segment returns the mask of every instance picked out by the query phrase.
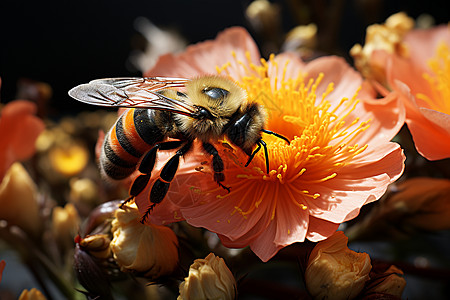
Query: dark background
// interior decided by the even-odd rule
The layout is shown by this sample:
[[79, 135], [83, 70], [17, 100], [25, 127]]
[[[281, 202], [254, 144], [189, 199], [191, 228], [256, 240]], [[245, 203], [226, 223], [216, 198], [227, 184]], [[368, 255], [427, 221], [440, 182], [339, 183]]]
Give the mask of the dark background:
[[[223, 0], [205, 0], [189, 1], [185, 0], [135, 1], [99, 0], [83, 1], [22, 1], [0, 0], [0, 75], [2, 79], [1, 102], [7, 102], [16, 98], [17, 83], [20, 78], [27, 78], [48, 83], [53, 88], [53, 95], [50, 101], [50, 115], [54, 117], [87, 108], [86, 106], [75, 102], [67, 96], [67, 91], [73, 86], [96, 78], [141, 75], [128, 65], [127, 59], [131, 51], [140, 46], [138, 35], [133, 26], [133, 21], [140, 16], [144, 16], [159, 26], [175, 28], [191, 43], [214, 38], [219, 31], [234, 25], [248, 26], [244, 16], [244, 10], [251, 1]], [[365, 1], [317, 1], [325, 7], [333, 2], [341, 2], [344, 6], [342, 22], [336, 37], [338, 49], [345, 54], [356, 42], [363, 43], [366, 25], [375, 22], [383, 22], [391, 14], [400, 11], [404, 11], [414, 18], [424, 12], [433, 16], [437, 23], [444, 23], [449, 21], [447, 1], [388, 1], [364, 0], [378, 3], [379, 10], [363, 15], [355, 9], [356, 3]], [[312, 3], [309, 1], [285, 0], [276, 2], [281, 5], [283, 29], [286, 32], [297, 24], [291, 12], [292, 2]]]

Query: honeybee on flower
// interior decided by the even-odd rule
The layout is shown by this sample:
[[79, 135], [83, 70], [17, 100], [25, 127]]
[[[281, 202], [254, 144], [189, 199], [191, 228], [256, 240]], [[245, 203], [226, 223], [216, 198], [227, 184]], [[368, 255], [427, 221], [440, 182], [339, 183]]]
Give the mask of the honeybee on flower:
[[[399, 146], [389, 141], [399, 130], [404, 120], [404, 112], [394, 95], [375, 100], [375, 92], [365, 84], [359, 74], [338, 57], [324, 57], [305, 64], [297, 56], [287, 53], [271, 56], [268, 61], [261, 59], [255, 43], [243, 28], [229, 28], [214, 40], [190, 46], [187, 51], [178, 55], [165, 54], [145, 76], [193, 77], [208, 74], [216, 74], [232, 78], [247, 94], [248, 98], [263, 105], [267, 117], [264, 128], [288, 138], [289, 144], [279, 138], [267, 136], [269, 172], [266, 172], [266, 159], [263, 151], [255, 155], [248, 168], [241, 163], [247, 155], [226, 138], [214, 144], [223, 160], [224, 185], [233, 187], [228, 193], [209, 180], [214, 172], [201, 154], [186, 155], [173, 180], [164, 202], [155, 207], [149, 219], [153, 223], [165, 224], [185, 220], [191, 225], [206, 228], [218, 234], [223, 244], [229, 247], [250, 247], [264, 261], [268, 260], [280, 249], [292, 243], [306, 240], [319, 241], [331, 235], [341, 223], [356, 217], [362, 205], [376, 200], [384, 193], [388, 184], [396, 180], [403, 171], [404, 156]], [[159, 174], [172, 153], [160, 153], [152, 174]], [[150, 204], [145, 192], [135, 198], [142, 215]], [[158, 176], [153, 176], [148, 186], [152, 186]], [[206, 63], [197, 63], [200, 57]]]

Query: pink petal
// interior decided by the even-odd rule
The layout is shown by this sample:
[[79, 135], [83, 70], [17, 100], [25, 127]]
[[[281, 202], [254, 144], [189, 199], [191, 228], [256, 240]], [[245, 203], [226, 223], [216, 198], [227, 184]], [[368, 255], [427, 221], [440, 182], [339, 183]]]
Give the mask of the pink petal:
[[260, 55], [256, 44], [246, 30], [240, 27], [232, 27], [221, 32], [214, 41], [205, 41], [188, 47], [185, 52], [177, 55], [169, 54], [162, 56], [151, 70], [145, 73], [145, 76], [177, 76], [189, 78], [204, 74], [217, 74], [216, 67], [220, 67], [229, 62], [234, 66], [230, 69], [237, 71], [230, 74], [233, 78], [238, 79], [241, 77], [243, 67], [237, 64], [232, 54], [234, 51], [237, 59], [243, 62], [247, 62], [246, 52], [250, 53], [251, 63], [258, 64]]
[[310, 190], [323, 196], [308, 202], [308, 206], [310, 215], [334, 223], [341, 223], [356, 217], [361, 207], [366, 204], [376, 200], [382, 196], [386, 190], [389, 184], [396, 180], [403, 172], [405, 158], [401, 149], [396, 143], [389, 143], [380, 146], [374, 150], [369, 148], [361, 154], [359, 159], [352, 161], [352, 164], [345, 167], [338, 171], [338, 176], [319, 185], [310, 188]]
[[305, 69], [308, 75], [304, 81], [308, 83], [309, 78], [316, 79], [321, 72], [325, 75], [316, 92], [317, 97], [320, 98], [325, 91], [330, 83], [334, 83], [334, 90], [326, 98], [337, 103], [344, 97], [352, 97], [357, 90], [363, 83], [361, 75], [348, 65], [343, 58], [332, 56], [326, 56], [314, 60], [308, 63]]
[[333, 223], [326, 220], [321, 219], [311, 216], [310, 215], [309, 221], [309, 225], [308, 230], [307, 239], [313, 242], [317, 242], [325, 239], [331, 236], [338, 228], [340, 224]]

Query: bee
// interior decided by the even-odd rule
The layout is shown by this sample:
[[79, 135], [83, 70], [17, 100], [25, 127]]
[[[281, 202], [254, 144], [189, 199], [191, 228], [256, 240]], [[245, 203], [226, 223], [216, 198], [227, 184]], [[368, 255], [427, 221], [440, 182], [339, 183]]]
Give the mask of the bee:
[[229, 192], [230, 188], [223, 185], [225, 179], [223, 161], [214, 145], [220, 139], [226, 137], [229, 141], [248, 155], [246, 168], [262, 147], [265, 155], [266, 173], [270, 172], [267, 145], [262, 138], [261, 133], [270, 134], [289, 142], [287, 138], [274, 132], [264, 129], [266, 118], [264, 107], [256, 102], [248, 101], [246, 91], [230, 79], [220, 76], [206, 75], [193, 79], [162, 77], [131, 77], [98, 79], [75, 87], [69, 91], [69, 95], [79, 101], [99, 106], [131, 108], [121, 115], [105, 137], [99, 161], [101, 173], [112, 179], [119, 180], [127, 177], [137, 170], [140, 172], [131, 185], [128, 197], [124, 203], [128, 202], [142, 192], [150, 180], [159, 150], [174, 150], [175, 154], [166, 162], [150, 191], [150, 205], [143, 217], [142, 222], [151, 213], [152, 209], [164, 199], [178, 168], [180, 159], [192, 149], [194, 139], [201, 143], [203, 151], [212, 157], [211, 164], [214, 175], [214, 181]]

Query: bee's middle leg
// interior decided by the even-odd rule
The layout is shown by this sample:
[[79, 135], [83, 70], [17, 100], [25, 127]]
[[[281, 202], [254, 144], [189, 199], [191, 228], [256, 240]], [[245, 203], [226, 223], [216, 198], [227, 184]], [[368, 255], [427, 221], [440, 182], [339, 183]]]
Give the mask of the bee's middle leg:
[[230, 187], [228, 187], [222, 184], [222, 183], [225, 179], [225, 177], [223, 173], [224, 167], [223, 161], [220, 156], [218, 151], [217, 150], [212, 144], [208, 143], [203, 143], [203, 147], [206, 152], [211, 155], [212, 155], [212, 165], [214, 173], [214, 179], [219, 185], [221, 187], [230, 192]]

